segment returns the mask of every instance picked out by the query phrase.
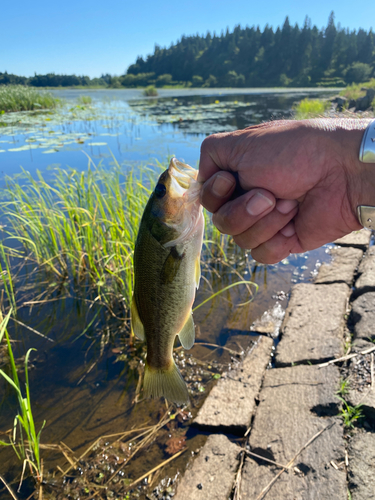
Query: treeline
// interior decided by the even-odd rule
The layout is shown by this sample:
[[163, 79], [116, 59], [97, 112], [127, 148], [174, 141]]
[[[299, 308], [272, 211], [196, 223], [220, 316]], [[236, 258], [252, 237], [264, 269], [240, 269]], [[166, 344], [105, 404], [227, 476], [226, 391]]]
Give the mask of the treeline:
[[282, 27], [275, 30], [267, 25], [262, 32], [259, 27], [235, 27], [232, 33], [228, 31], [219, 35], [208, 33], [204, 36], [183, 36], [181, 40], [167, 48], [155, 47], [154, 53], [145, 59], [138, 57], [135, 64], [129, 67], [126, 75], [121, 78], [121, 83], [126, 86], [167, 82], [190, 82], [195, 86], [206, 86], [210, 87], [223, 86], [239, 87], [274, 86], [328, 86], [343, 85], [365, 81], [374, 76], [375, 60], [374, 34], [361, 29], [350, 31], [335, 25], [333, 11], [329, 17], [327, 27], [320, 29], [311, 25], [310, 19], [306, 18], [303, 27], [291, 26], [287, 17]]
[[306, 17], [303, 27], [290, 25], [288, 16], [281, 28], [275, 30], [267, 25], [262, 32], [259, 27], [235, 27], [232, 33], [228, 30], [220, 35], [208, 33], [204, 36], [182, 36], [180, 40], [168, 48], [155, 47], [154, 53], [144, 58], [139, 56], [123, 76], [103, 75], [99, 78], [91, 79], [87, 76], [63, 75], [35, 75], [29, 78], [4, 73], [0, 73], [0, 84], [20, 84], [38, 87], [79, 86], [100, 86], [117, 88], [153, 85], [158, 87], [178, 85], [201, 87], [223, 87], [316, 86], [339, 86], [366, 81], [375, 75], [375, 43], [373, 31], [345, 29], [335, 25], [334, 13], [330, 12], [327, 27], [319, 29]]
[[0, 72], [0, 85], [26, 85], [36, 87], [55, 87], [86, 86], [109, 86], [114, 78], [109, 75], [103, 75], [99, 78], [95, 78], [91, 79], [87, 76], [65, 75], [57, 75], [53, 73], [42, 75], [35, 74], [33, 77], [27, 77], [19, 76], [5, 72], [3, 73]]

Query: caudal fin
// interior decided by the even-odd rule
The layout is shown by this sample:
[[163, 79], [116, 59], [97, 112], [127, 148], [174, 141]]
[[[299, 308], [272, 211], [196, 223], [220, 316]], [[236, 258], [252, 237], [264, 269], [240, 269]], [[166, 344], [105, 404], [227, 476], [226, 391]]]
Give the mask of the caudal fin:
[[179, 404], [187, 404], [189, 401], [189, 397], [187, 387], [174, 361], [168, 370], [156, 370], [149, 367], [146, 361], [144, 381], [144, 394], [146, 398], [151, 396], [155, 398], [164, 397], [169, 401]]

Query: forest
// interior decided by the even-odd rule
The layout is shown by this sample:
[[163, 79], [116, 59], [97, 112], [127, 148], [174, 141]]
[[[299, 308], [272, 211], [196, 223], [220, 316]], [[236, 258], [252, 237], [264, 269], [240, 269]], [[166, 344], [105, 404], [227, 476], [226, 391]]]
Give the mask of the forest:
[[38, 87], [54, 86], [76, 86], [139, 87], [150, 85], [165, 87], [176, 85], [199, 87], [272, 87], [343, 86], [368, 80], [375, 75], [375, 43], [372, 28], [368, 32], [360, 28], [352, 31], [335, 24], [335, 14], [331, 12], [326, 27], [318, 29], [307, 16], [303, 26], [291, 25], [287, 16], [282, 27], [273, 28], [267, 25], [262, 30], [258, 27], [247, 27], [236, 26], [231, 33], [228, 29], [219, 35], [209, 32], [205, 35], [182, 36], [180, 40], [166, 48], [155, 45], [154, 52], [146, 57], [139, 56], [134, 64], [130, 65], [126, 72], [120, 76], [103, 75], [99, 78], [91, 79], [87, 76], [63, 75], [35, 75], [29, 78], [4, 73], [0, 73], [0, 84], [25, 84]]

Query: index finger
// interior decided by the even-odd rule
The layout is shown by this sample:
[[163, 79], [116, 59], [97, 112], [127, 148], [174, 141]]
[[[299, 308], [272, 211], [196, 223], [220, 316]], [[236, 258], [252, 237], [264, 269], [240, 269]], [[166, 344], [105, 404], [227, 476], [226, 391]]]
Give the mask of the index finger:
[[234, 145], [234, 133], [220, 133], [211, 135], [205, 138], [201, 146], [201, 150], [198, 177], [198, 182], [205, 182], [215, 174], [221, 170], [232, 170], [230, 163], [230, 154]]

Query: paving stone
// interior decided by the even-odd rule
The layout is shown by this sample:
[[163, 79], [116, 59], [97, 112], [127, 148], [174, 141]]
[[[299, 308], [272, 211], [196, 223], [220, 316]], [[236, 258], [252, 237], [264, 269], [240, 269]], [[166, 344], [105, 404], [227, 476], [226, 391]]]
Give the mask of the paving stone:
[[260, 318], [254, 321], [250, 327], [250, 331], [257, 332], [263, 334], [268, 334], [274, 338], [278, 337], [280, 329], [283, 319], [285, 315], [285, 310], [278, 301], [272, 308], [264, 312]]
[[352, 406], [356, 406], [360, 404], [362, 405], [362, 410], [364, 415], [368, 418], [375, 420], [375, 393], [374, 389], [366, 388], [362, 391], [354, 390], [350, 390], [347, 398], [349, 402]]
[[366, 250], [369, 245], [371, 237], [371, 231], [367, 229], [361, 229], [363, 230], [353, 232], [333, 242], [337, 245], [344, 246], [349, 246], [359, 248]]
[[194, 425], [205, 428], [214, 428], [238, 434], [244, 434], [249, 426], [256, 406], [255, 401], [259, 392], [263, 376], [270, 359], [270, 355], [272, 351], [273, 343], [272, 339], [265, 337], [259, 337], [258, 341], [237, 369], [229, 372], [225, 378], [221, 378], [211, 391], [198, 413], [197, 417], [194, 421]]
[[193, 463], [192, 468], [187, 470], [178, 487], [174, 500], [227, 500], [230, 494], [239, 464], [239, 456], [240, 448], [229, 440], [226, 436], [218, 434], [211, 434], [206, 443]]
[[351, 320], [354, 324], [354, 339], [375, 340], [375, 292], [369, 292], [360, 296], [352, 302]]
[[340, 247], [338, 248], [332, 248], [330, 252], [333, 259], [331, 263], [323, 263], [320, 267], [315, 282], [317, 284], [326, 284], [339, 282], [343, 282], [350, 286], [352, 285], [354, 279], [354, 275], [358, 267], [363, 255], [363, 250], [357, 248], [347, 247]]
[[355, 290], [354, 294], [357, 295], [370, 291], [375, 291], [375, 248], [371, 247], [364, 257], [358, 269], [358, 277], [355, 283], [356, 290]]
[[281, 331], [282, 335], [281, 340], [277, 347], [275, 361], [277, 366], [287, 366], [293, 363], [314, 362], [320, 362], [344, 355], [344, 340], [343, 336], [344, 326], [344, 316], [350, 291], [349, 287], [344, 283], [327, 285], [298, 284], [293, 287], [290, 300], [286, 312]]
[[375, 500], [375, 494], [375, 434], [371, 433], [358, 433], [351, 437], [348, 448], [349, 462], [348, 472], [349, 488], [352, 500]]
[[[249, 441], [251, 451], [281, 464], [287, 464], [312, 437], [331, 423], [335, 424], [311, 443], [298, 457], [294, 464], [301, 472], [297, 474], [293, 471], [283, 473], [266, 496], [266, 500], [315, 500], [319, 499], [342, 500], [347, 498], [346, 474], [344, 470], [336, 470], [330, 462], [340, 463], [344, 460], [345, 450], [343, 435], [342, 420], [336, 416], [339, 410], [339, 402], [335, 395], [340, 377], [339, 369], [333, 365], [320, 369], [316, 366], [303, 365], [292, 367], [268, 370], [264, 378], [259, 405], [254, 419]], [[246, 457], [242, 478], [241, 496], [246, 499], [256, 499], [260, 493], [279, 472], [280, 468], [258, 459]]]
[[[366, 417], [375, 421], [375, 387], [372, 387], [372, 374], [371, 372], [372, 356], [375, 356], [374, 350], [372, 353], [361, 355], [351, 359], [349, 367], [349, 381], [350, 383], [348, 396], [346, 398], [352, 406], [362, 405], [362, 410]], [[356, 340], [352, 349], [353, 352], [363, 352], [375, 347], [373, 343], [360, 338], [361, 339]]]

